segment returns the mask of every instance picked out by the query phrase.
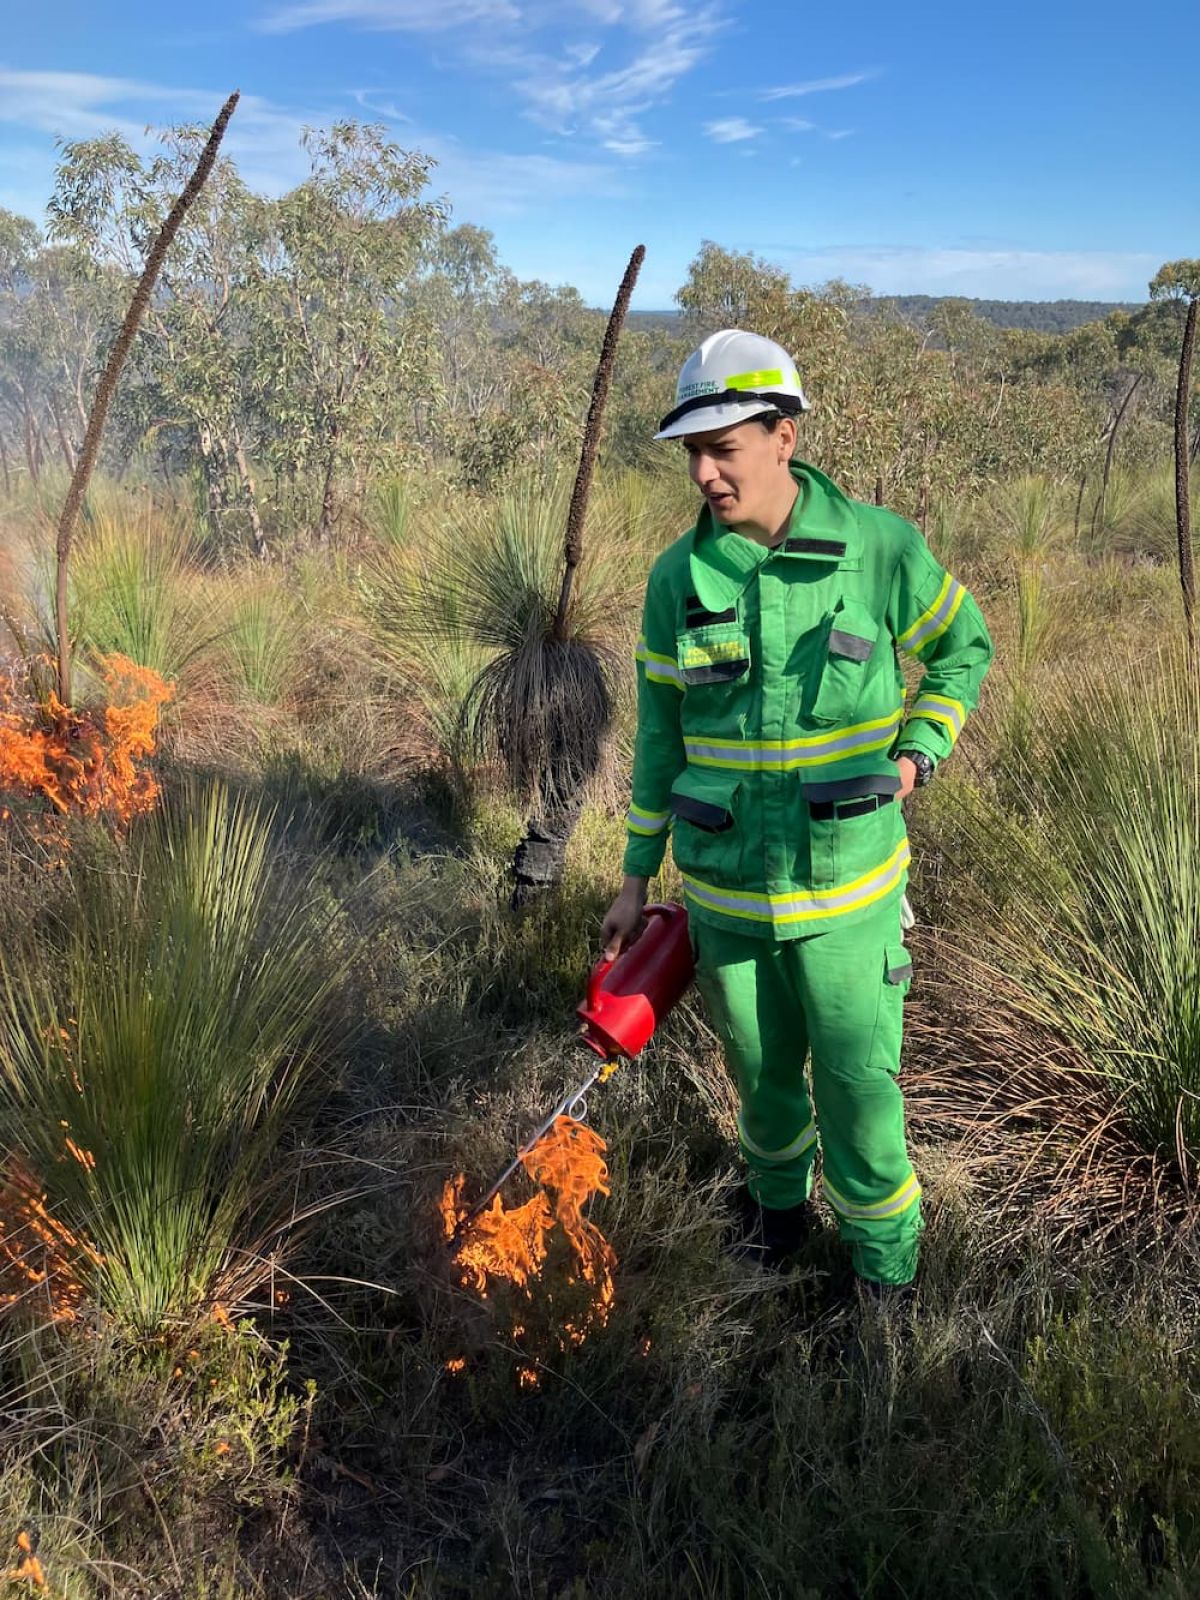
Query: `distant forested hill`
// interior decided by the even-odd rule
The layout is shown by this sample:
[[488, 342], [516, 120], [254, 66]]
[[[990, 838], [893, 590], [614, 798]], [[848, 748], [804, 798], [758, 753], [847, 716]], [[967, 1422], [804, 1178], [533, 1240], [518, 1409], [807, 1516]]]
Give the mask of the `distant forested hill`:
[[[1138, 309], [1140, 303], [1073, 300], [1035, 301], [1006, 301], [982, 299], [967, 299], [963, 302], [980, 318], [1002, 328], [1026, 329], [1046, 333], [1065, 333], [1086, 323], [1101, 320], [1117, 310], [1132, 312]], [[923, 325], [945, 297], [911, 295], [907, 296], [881, 296], [870, 303], [872, 308]]]
[[[979, 317], [1001, 328], [1027, 329], [1047, 333], [1065, 333], [1086, 323], [1099, 320], [1118, 310], [1132, 312], [1139, 309], [1140, 303], [1073, 300], [1037, 301], [1006, 301], [969, 298], [961, 301]], [[872, 313], [903, 319], [925, 327], [934, 309], [948, 298], [923, 295], [881, 296], [863, 303]], [[678, 325], [681, 313], [669, 310], [630, 312], [630, 317], [645, 327], [658, 327], [673, 331]]]

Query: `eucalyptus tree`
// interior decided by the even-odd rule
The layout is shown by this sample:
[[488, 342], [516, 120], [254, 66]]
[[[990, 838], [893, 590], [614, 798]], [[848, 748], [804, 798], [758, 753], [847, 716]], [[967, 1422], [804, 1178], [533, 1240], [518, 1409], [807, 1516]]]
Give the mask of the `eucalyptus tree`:
[[415, 312], [410, 290], [425, 250], [445, 219], [444, 202], [424, 195], [433, 161], [426, 154], [404, 151], [386, 138], [384, 128], [347, 121], [303, 135], [312, 166], [309, 178], [270, 206], [267, 235], [254, 300], [253, 384], [274, 425], [262, 443], [278, 476], [294, 483], [313, 480], [319, 497], [317, 532], [323, 543], [330, 538], [338, 516], [342, 477], [350, 467], [358, 480], [390, 450], [406, 422], [412, 395], [427, 391], [431, 361], [429, 320]]
[[[265, 537], [247, 451], [244, 395], [253, 334], [251, 285], [259, 275], [262, 206], [244, 186], [231, 160], [221, 160], [178, 231], [131, 355], [130, 379], [119, 396], [118, 417], [127, 454], [155, 444], [165, 462], [181, 458], [200, 467], [211, 528], [218, 538], [228, 537], [235, 521], [243, 524], [259, 556], [266, 554]], [[118, 134], [64, 144], [50, 209], [54, 234], [89, 256], [96, 268], [132, 281], [205, 143], [207, 129], [186, 125], [163, 131], [158, 152], [146, 161]]]

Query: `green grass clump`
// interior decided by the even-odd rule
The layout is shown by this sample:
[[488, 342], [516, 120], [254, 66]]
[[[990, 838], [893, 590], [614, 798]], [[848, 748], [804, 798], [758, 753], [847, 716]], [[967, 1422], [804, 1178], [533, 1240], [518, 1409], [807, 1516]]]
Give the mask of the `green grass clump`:
[[[282, 1171], [283, 1152], [306, 1094], [319, 1083], [336, 1035], [336, 918], [313, 873], [279, 871], [270, 817], [214, 788], [176, 805], [138, 831], [119, 862], [104, 876], [81, 875], [60, 923], [40, 926], [0, 956], [6, 1015], [0, 1033], [0, 1117], [7, 1152], [30, 1171], [55, 1217], [92, 1248], [79, 1262], [85, 1297], [129, 1332], [152, 1336], [167, 1324], [186, 1322], [215, 1302], [239, 1305], [271, 1274], [293, 1212], [295, 1174]], [[67, 1137], [91, 1159], [68, 1159]]]

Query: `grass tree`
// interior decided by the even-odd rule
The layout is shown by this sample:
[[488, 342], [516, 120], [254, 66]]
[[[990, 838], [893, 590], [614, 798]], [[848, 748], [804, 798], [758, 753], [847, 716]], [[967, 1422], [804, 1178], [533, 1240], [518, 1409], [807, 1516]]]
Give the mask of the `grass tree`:
[[1191, 385], [1191, 375], [1200, 293], [1200, 259], [1182, 259], [1163, 265], [1149, 285], [1151, 298], [1186, 302], [1186, 313], [1180, 350], [1174, 419], [1174, 437], [1176, 492], [1176, 516], [1180, 575], [1189, 648], [1194, 659], [1196, 651], [1195, 624], [1195, 585], [1190, 506], [1190, 451], [1188, 421]]
[[[131, 841], [119, 871], [78, 873], [61, 920], [34, 927], [0, 951], [0, 1152], [0, 1191], [20, 1173], [24, 1190], [38, 1195], [62, 1243], [82, 1298], [128, 1334], [148, 1336], [202, 1313], [215, 1302], [235, 1307], [269, 1276], [281, 1255], [293, 1211], [296, 1171], [279, 1159], [300, 1106], [318, 1078], [337, 1027], [334, 909], [315, 876], [283, 870], [271, 817], [210, 788], [149, 819]], [[30, 1310], [38, 1310], [38, 1234], [31, 1231]], [[44, 1284], [50, 1299], [63, 1285]]]

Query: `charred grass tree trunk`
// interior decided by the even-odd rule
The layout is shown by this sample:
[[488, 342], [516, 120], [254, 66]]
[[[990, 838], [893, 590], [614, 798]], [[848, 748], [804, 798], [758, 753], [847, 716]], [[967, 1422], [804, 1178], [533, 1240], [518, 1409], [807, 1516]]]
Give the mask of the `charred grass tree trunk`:
[[58, 696], [64, 707], [71, 704], [71, 672], [68, 609], [69, 560], [74, 527], [96, 461], [107, 415], [123, 366], [154, 289], [165, 255], [187, 212], [203, 188], [213, 166], [222, 138], [240, 97], [236, 90], [226, 101], [216, 119], [190, 179], [172, 207], [155, 240], [99, 382], [88, 419], [85, 437], [70, 483], [58, 525], [56, 551], [56, 632]]
[[1193, 357], [1196, 331], [1198, 300], [1193, 296], [1189, 300], [1181, 351], [1175, 410], [1175, 476], [1177, 532], [1180, 575], [1190, 659], [1196, 663], [1195, 604], [1195, 585], [1190, 506], [1188, 415]]
[[[556, 612], [548, 635], [537, 644], [542, 661], [540, 698], [531, 702], [525, 714], [537, 707], [539, 753], [531, 807], [524, 836], [513, 855], [513, 908], [518, 909], [562, 880], [567, 845], [578, 822], [588, 781], [598, 768], [612, 712], [607, 661], [591, 642], [571, 636], [569, 621], [573, 586], [582, 557], [587, 506], [620, 334], [646, 249], [638, 244], [628, 261], [605, 331], [582, 440], [580, 459], [567, 515], [563, 574]], [[520, 706], [512, 707], [514, 716], [520, 718]]]

